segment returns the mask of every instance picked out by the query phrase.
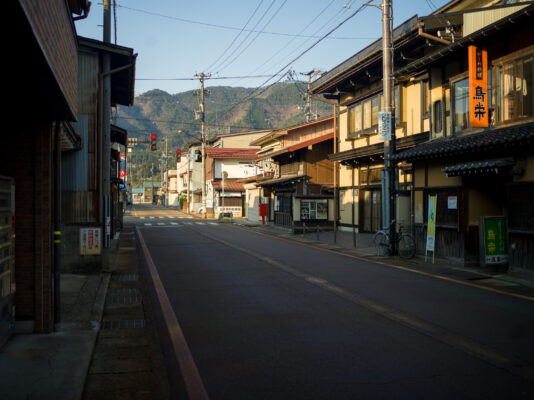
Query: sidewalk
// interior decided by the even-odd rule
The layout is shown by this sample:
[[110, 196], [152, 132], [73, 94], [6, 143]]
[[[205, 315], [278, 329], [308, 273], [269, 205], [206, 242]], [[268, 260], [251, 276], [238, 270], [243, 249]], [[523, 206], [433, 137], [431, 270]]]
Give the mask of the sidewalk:
[[15, 334], [0, 350], [0, 400], [42, 400], [141, 399], [168, 399], [168, 383], [162, 355], [154, 328], [144, 280], [140, 276], [137, 260], [136, 241], [132, 225], [125, 225], [118, 239], [113, 241], [110, 253], [112, 273], [88, 274], [61, 274], [61, 323], [56, 325], [56, 332], [48, 334]]
[[291, 229], [274, 226], [271, 222], [264, 225], [259, 222], [251, 222], [245, 219], [234, 219], [233, 221], [227, 220], [241, 226], [260, 231], [264, 233], [274, 235], [339, 252], [372, 262], [379, 262], [380, 264], [442, 278], [447, 280], [490, 289], [499, 292], [507, 293], [529, 299], [534, 300], [534, 276], [528, 276], [496, 269], [476, 267], [468, 267], [448, 260], [438, 259], [433, 264], [430, 256], [427, 261], [423, 256], [417, 256], [410, 260], [406, 260], [395, 257], [377, 257], [373, 241], [374, 234], [364, 233], [356, 233], [354, 236], [352, 231], [338, 230], [335, 235], [333, 231], [318, 231], [311, 230], [304, 234], [300, 233], [294, 234]]

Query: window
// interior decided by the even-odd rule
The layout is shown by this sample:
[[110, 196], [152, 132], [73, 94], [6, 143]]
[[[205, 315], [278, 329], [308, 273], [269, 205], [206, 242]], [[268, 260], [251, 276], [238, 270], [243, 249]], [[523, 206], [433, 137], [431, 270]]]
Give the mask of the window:
[[533, 108], [533, 59], [532, 54], [518, 59], [496, 65], [496, 103], [498, 122], [504, 122], [514, 120], [526, 117], [530, 117], [534, 115]]
[[360, 102], [349, 109], [349, 133], [361, 132], [362, 131], [371, 130], [378, 125], [378, 114], [381, 109], [383, 109], [383, 96], [381, 95], [376, 95]]
[[301, 202], [301, 220], [328, 220], [328, 200], [324, 199], [318, 200], [306, 200], [302, 199]]
[[422, 81], [421, 85], [422, 95], [421, 93], [422, 103], [422, 113], [423, 117], [428, 117], [430, 113], [430, 98], [429, 87], [429, 83], [428, 79], [426, 79]]
[[439, 100], [435, 102], [434, 101], [433, 110], [433, 129], [434, 133], [441, 133], [443, 129], [443, 123], [442, 106], [442, 102], [443, 101]]
[[465, 129], [469, 128], [469, 80], [470, 79], [466, 78], [461, 80], [454, 83], [454, 133], [458, 133]]

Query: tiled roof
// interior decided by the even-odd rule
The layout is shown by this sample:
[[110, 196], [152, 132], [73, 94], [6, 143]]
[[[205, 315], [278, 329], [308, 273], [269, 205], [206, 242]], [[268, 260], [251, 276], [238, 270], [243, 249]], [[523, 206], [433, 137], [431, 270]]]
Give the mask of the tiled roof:
[[251, 159], [251, 160], [256, 158], [258, 149], [244, 148], [222, 148], [206, 147], [206, 153], [207, 157], [216, 158], [232, 158], [247, 159]]
[[534, 122], [520, 125], [500, 128], [469, 135], [457, 137], [446, 137], [432, 140], [418, 145], [412, 148], [399, 152], [392, 157], [396, 160], [412, 160], [434, 158], [439, 158], [464, 154], [475, 153], [492, 150], [503, 150], [507, 148], [530, 146], [534, 145]]
[[[245, 183], [232, 181], [227, 180], [225, 184], [225, 186], [224, 190], [228, 192], [243, 192], [245, 191], [244, 184]], [[222, 181], [218, 180], [219, 181], [213, 181], [212, 184], [214, 190], [222, 190]]]

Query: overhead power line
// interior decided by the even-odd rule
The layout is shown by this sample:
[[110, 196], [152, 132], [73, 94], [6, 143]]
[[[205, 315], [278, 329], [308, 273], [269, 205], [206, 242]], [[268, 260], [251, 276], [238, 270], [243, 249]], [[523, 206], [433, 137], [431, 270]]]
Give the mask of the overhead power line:
[[[183, 22], [191, 24], [195, 24], [200, 25], [216, 28], [230, 30], [235, 30], [240, 31], [242, 28], [217, 24], [209, 23], [176, 17], [166, 15], [148, 11], [125, 6], [117, 4], [117, 7], [132, 11], [154, 16]], [[303, 35], [297, 35], [289, 33], [267, 31], [263, 31], [251, 30], [244, 29], [245, 32], [259, 32], [263, 34], [279, 36], [295, 37], [315, 38], [319, 38], [319, 36]], [[351, 40], [374, 39], [374, 37], [335, 37], [333, 36], [328, 39], [343, 40]]]
[[[254, 78], [260, 78], [271, 77], [271, 74], [264, 75], [259, 75], [237, 76], [223, 77], [217, 76], [212, 76], [205, 79], [216, 80], [229, 80], [233, 79]], [[135, 80], [144, 81], [179, 81], [198, 80], [198, 78], [135, 78]], [[284, 73], [279, 75], [285, 75]]]

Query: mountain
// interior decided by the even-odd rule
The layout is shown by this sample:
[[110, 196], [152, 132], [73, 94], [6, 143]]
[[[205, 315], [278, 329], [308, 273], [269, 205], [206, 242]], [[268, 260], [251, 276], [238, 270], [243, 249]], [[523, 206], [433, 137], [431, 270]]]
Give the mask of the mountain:
[[[306, 105], [303, 94], [307, 88], [303, 82], [276, 83], [260, 94], [251, 88], [217, 86], [208, 88], [205, 100], [205, 118], [208, 137], [223, 133], [269, 128], [282, 128], [306, 121], [305, 111]], [[136, 98], [133, 107], [120, 107], [115, 124], [127, 130], [129, 137], [148, 138], [149, 133], [157, 133], [158, 139], [168, 137], [169, 145], [178, 146], [200, 135], [200, 121], [195, 119], [195, 111], [199, 109], [198, 91], [188, 91], [172, 95], [164, 91], [156, 89], [142, 94]], [[324, 103], [312, 100], [312, 112], [324, 116], [332, 113], [332, 107]], [[177, 131], [183, 131], [185, 135], [178, 135]]]
[[[164, 91], [156, 89], [137, 96], [132, 107], [119, 107], [113, 123], [128, 131], [128, 138], [135, 138], [146, 143], [151, 133], [157, 134], [157, 152], [151, 152], [146, 144], [138, 144], [128, 156], [130, 183], [137, 187], [144, 179], [153, 176], [161, 176], [162, 162], [162, 152], [168, 144], [169, 156], [167, 160], [170, 166], [176, 148], [183, 148], [185, 144], [200, 137], [200, 121], [195, 119], [195, 113], [199, 108], [198, 91], [189, 91], [172, 95]], [[208, 88], [205, 100], [205, 111], [206, 133], [209, 138], [218, 134], [268, 128], [282, 128], [306, 122], [306, 101], [303, 95], [306, 90], [306, 84], [301, 82], [287, 82], [275, 84], [259, 92], [252, 88], [218, 86]], [[312, 100], [312, 112], [321, 116], [329, 115], [333, 111], [331, 105]]]

